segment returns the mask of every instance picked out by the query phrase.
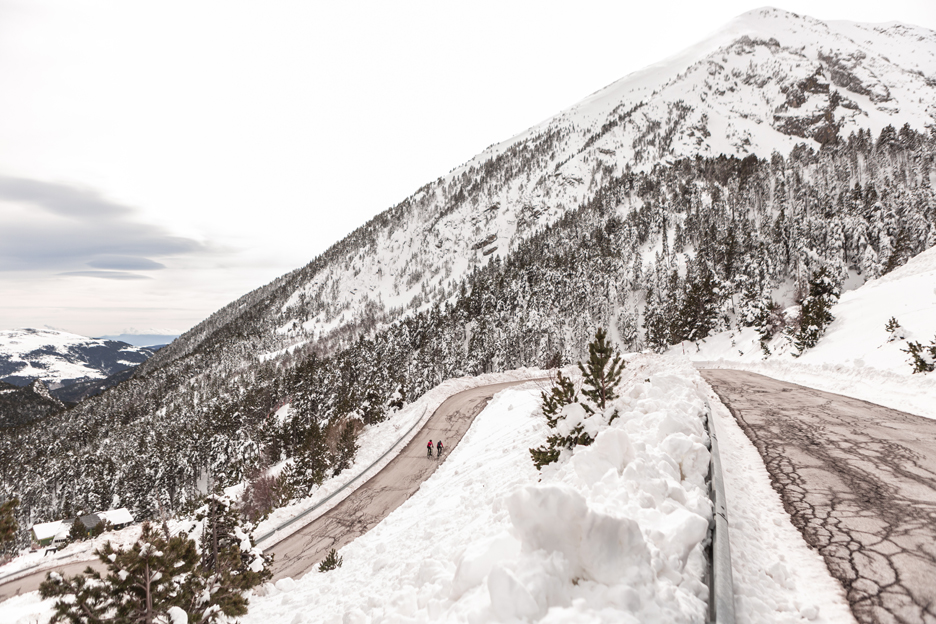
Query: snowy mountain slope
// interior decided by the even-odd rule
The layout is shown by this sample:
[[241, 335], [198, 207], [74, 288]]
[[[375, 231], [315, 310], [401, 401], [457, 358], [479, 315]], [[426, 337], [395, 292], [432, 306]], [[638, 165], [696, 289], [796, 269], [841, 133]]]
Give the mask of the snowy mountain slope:
[[[263, 318], [262, 350], [272, 356], [293, 345], [312, 343], [364, 319], [382, 323], [448, 298], [461, 277], [494, 257], [504, 257], [535, 232], [591, 198], [609, 178], [628, 170], [645, 170], [680, 157], [725, 155], [769, 157], [775, 150], [786, 155], [801, 142], [816, 146], [864, 129], [876, 137], [887, 124], [923, 130], [936, 124], [936, 32], [903, 24], [872, 25], [822, 21], [775, 9], [761, 9], [746, 14], [682, 53], [614, 83], [572, 107], [509, 140], [493, 146], [374, 219], [308, 267], [288, 276], [276, 287], [292, 289], [287, 293], [264, 290], [265, 310], [250, 312]], [[212, 332], [199, 326], [154, 360], [153, 366], [192, 351]], [[227, 309], [221, 317], [241, 316], [252, 307], [247, 299]]]
[[[306, 440], [380, 422], [446, 379], [532, 366], [549, 368], [582, 358], [599, 326], [627, 350], [656, 349], [723, 330], [742, 300], [760, 305], [781, 285], [789, 291], [823, 267], [851, 288], [895, 269], [936, 242], [936, 138], [910, 104], [874, 137], [867, 112], [849, 118], [870, 128], [821, 146], [814, 138], [788, 137], [800, 112], [837, 104], [828, 116], [799, 130], [831, 129], [857, 109], [837, 106], [860, 91], [874, 92], [860, 62], [849, 70], [857, 82], [832, 73], [832, 49], [813, 50], [802, 41], [822, 35], [854, 58], [871, 55], [843, 36], [836, 39], [813, 20], [777, 11], [758, 11], [746, 16], [675, 61], [616, 83], [562, 114], [484, 153], [370, 221], [308, 264], [227, 305], [146, 362], [126, 382], [57, 416], [0, 436], [0, 462], [13, 467], [1, 475], [0, 487], [22, 493], [21, 516], [58, 517], [68, 508], [98, 508], [117, 499], [140, 517], [154, 517], [160, 508], [175, 511], [200, 498], [206, 473], [225, 487], [272, 463], [308, 455]], [[763, 158], [701, 154], [730, 144], [742, 126], [757, 127]], [[779, 118], [757, 122], [737, 114], [741, 91], [783, 98], [771, 103]], [[894, 98], [903, 97], [898, 78], [914, 82], [927, 65], [918, 59], [906, 75], [893, 68], [875, 74]], [[864, 39], [888, 36], [889, 53], [905, 35], [907, 45], [920, 46], [919, 30], [858, 29]], [[727, 116], [704, 132], [683, 122], [705, 109], [707, 124], [720, 110]], [[758, 88], [746, 83], [741, 68], [753, 67]], [[712, 79], [710, 62], [733, 71]], [[295, 408], [272, 418], [287, 402]], [[668, 162], [680, 153], [697, 155]]]
[[[464, 439], [416, 494], [378, 526], [341, 550], [344, 566], [326, 574], [316, 572], [264, 586], [252, 596], [244, 622], [357, 622], [378, 621], [509, 621], [517, 615], [533, 615], [533, 621], [589, 621], [699, 621], [704, 608], [701, 553], [693, 525], [704, 526], [709, 513], [699, 479], [707, 464], [699, 418], [704, 400], [715, 396], [684, 358], [631, 355], [623, 382], [622, 414], [592, 447], [581, 447], [547, 475], [535, 471], [527, 449], [543, 442], [546, 427], [539, 409], [539, 386], [500, 392], [474, 422]], [[755, 449], [736, 425], [732, 431], [720, 430], [721, 439], [737, 442], [721, 451], [730, 455], [731, 506], [734, 578], [740, 621], [772, 622], [811, 621], [818, 623], [853, 621], [841, 590], [789, 521]], [[53, 604], [32, 592], [0, 603], [0, 620], [19, 623], [49, 621]], [[139, 524], [89, 541], [70, 545], [59, 556], [66, 562], [83, 559], [106, 539], [126, 546], [139, 536]], [[536, 505], [553, 497], [578, 503], [553, 523], [564, 531], [545, 530], [538, 535]], [[451, 380], [429, 392], [431, 406], [479, 379]], [[0, 576], [49, 562], [40, 552], [21, 556], [0, 570]], [[405, 432], [413, 415], [400, 412], [377, 427]], [[362, 456], [378, 457], [386, 441], [370, 435], [363, 442]], [[487, 375], [486, 384], [531, 376], [533, 370]], [[321, 499], [347, 476], [327, 480], [313, 495]], [[725, 408], [715, 405], [720, 427], [734, 423]], [[634, 540], [629, 554], [610, 528]], [[562, 538], [563, 531], [586, 535], [579, 543]], [[622, 569], [626, 574], [606, 576], [606, 571]]]
[[151, 357], [154, 352], [146, 348], [135, 347], [123, 342], [95, 339], [55, 330], [43, 329], [21, 329], [17, 330], [0, 330], [0, 380], [19, 385], [25, 385], [36, 379], [40, 379], [55, 388], [78, 380], [103, 379], [122, 370], [141, 364]]
[[[844, 293], [831, 311], [835, 318], [817, 346], [794, 359], [793, 350], [783, 337], [777, 337], [768, 345], [773, 354], [765, 358], [755, 328], [721, 332], [696, 344], [676, 345], [672, 350], [679, 353], [684, 352], [701, 366], [741, 368], [773, 377], [867, 400], [919, 415], [936, 418], [936, 374], [913, 374], [906, 349], [908, 339], [927, 344], [936, 339], [936, 246], [918, 255], [903, 266], [852, 291]], [[902, 328], [892, 335], [884, 327], [892, 316], [898, 320]]]
[[19, 387], [0, 381], [0, 428], [24, 424], [62, 410], [65, 406], [57, 399], [51, 395], [42, 381], [37, 379], [26, 386]]

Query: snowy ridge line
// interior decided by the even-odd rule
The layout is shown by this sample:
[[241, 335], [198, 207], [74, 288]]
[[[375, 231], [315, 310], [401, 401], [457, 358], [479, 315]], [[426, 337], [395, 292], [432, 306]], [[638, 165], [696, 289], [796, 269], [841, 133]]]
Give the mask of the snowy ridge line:
[[[274, 535], [278, 532], [310, 514], [339, 494], [343, 492], [353, 483], [362, 477], [369, 474], [373, 468], [379, 464], [388, 454], [398, 447], [403, 440], [408, 438], [415, 428], [419, 425], [423, 425], [428, 419], [424, 420], [425, 415], [428, 411], [428, 407], [423, 407], [423, 413], [403, 435], [374, 462], [334, 492], [329, 495], [321, 501], [285, 522], [271, 531], [256, 539], [255, 543], [258, 544]], [[280, 539], [284, 539], [289, 534], [284, 534]]]
[[732, 572], [727, 513], [727, 500], [725, 492], [716, 428], [710, 403], [705, 399], [706, 414], [705, 425], [709, 435], [711, 459], [710, 466], [710, 494], [713, 504], [713, 517], [710, 566], [711, 570], [711, 578], [709, 598], [709, 621], [719, 624], [735, 624], [734, 586]]

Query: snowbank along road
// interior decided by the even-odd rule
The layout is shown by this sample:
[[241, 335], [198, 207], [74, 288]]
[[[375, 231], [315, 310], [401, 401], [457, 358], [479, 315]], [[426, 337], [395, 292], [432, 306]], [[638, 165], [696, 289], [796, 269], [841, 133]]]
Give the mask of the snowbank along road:
[[859, 622], [936, 622], [936, 420], [919, 417], [854, 399], [782, 382], [749, 372], [728, 370], [701, 370], [702, 375], [719, 396], [762, 455], [774, 488], [779, 492], [788, 513], [809, 544], [821, 553], [831, 573], [843, 584], [853, 614]]
[[[537, 380], [521, 380], [477, 387], [460, 392], [448, 398], [435, 412], [415, 437], [383, 470], [359, 487], [345, 500], [303, 528], [266, 550], [275, 554], [274, 581], [284, 577], [297, 577], [310, 570], [320, 562], [331, 548], [338, 549], [369, 530], [410, 497], [447, 456], [444, 452], [441, 460], [427, 458], [425, 446], [429, 439], [442, 441], [448, 451], [454, 448], [473, 421], [496, 393], [506, 388]], [[35, 573], [22, 575], [6, 583], [0, 583], [0, 601], [37, 589], [52, 568], [67, 576], [83, 572], [89, 565], [104, 573], [104, 566], [96, 560], [80, 561], [53, 568], [45, 567]]]
[[463, 436], [473, 421], [496, 393], [506, 388], [531, 381], [526, 380], [483, 386], [463, 391], [448, 398], [436, 411], [422, 429], [387, 466], [334, 508], [295, 533], [265, 550], [275, 555], [273, 567], [274, 580], [286, 577], [297, 578], [317, 565], [332, 548], [338, 549], [369, 530], [410, 497], [435, 470], [446, 455], [440, 460], [426, 458], [426, 444], [431, 439], [434, 443], [441, 439], [447, 450], [451, 450]]

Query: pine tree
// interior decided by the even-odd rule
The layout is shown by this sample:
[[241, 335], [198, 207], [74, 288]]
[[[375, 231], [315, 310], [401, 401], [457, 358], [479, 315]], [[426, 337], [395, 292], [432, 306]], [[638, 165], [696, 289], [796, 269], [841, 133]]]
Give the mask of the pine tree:
[[109, 541], [95, 553], [107, 568], [106, 576], [89, 567], [84, 574], [69, 578], [51, 572], [40, 586], [40, 595], [44, 598], [55, 598], [53, 622], [68, 622], [72, 624], [99, 622], [112, 622], [116, 624], [149, 624], [159, 621], [170, 621], [169, 611], [173, 606], [186, 611], [191, 622], [214, 622], [221, 611], [204, 603], [199, 576], [196, 572], [199, 559], [195, 543], [185, 535], [179, 535], [166, 539], [145, 522], [138, 542], [126, 550], [115, 548]]
[[333, 476], [337, 476], [341, 472], [350, 467], [353, 462], [359, 447], [357, 443], [357, 435], [354, 421], [349, 419], [343, 426], [337, 444], [333, 466]]
[[[617, 397], [616, 388], [620, 381], [625, 364], [617, 350], [606, 339], [606, 333], [604, 329], [598, 328], [593, 341], [589, 345], [589, 361], [584, 365], [579, 361], [578, 366], [584, 377], [584, 382], [590, 389], [583, 388], [582, 394], [589, 399], [601, 410], [605, 409], [608, 403]], [[591, 408], [585, 404], [586, 411], [592, 412]]]
[[247, 611], [247, 600], [244, 593], [272, 577], [268, 567], [272, 559], [253, 546], [249, 537], [253, 527], [243, 521], [230, 497], [218, 493], [208, 497], [206, 508], [195, 517], [203, 525], [201, 537], [201, 570], [206, 576], [206, 583], [212, 603], [217, 605], [228, 616], [244, 615]]
[[320, 563], [318, 569], [319, 572], [326, 572], [342, 566], [343, 562], [343, 557], [338, 556], [336, 549], [332, 548]]
[[808, 284], [809, 289], [808, 294], [801, 303], [801, 309], [799, 319], [799, 328], [794, 339], [794, 344], [797, 350], [796, 356], [817, 345], [827, 326], [835, 319], [830, 310], [837, 300], [839, 295], [838, 288], [826, 266], [812, 274]]
[[11, 546], [15, 547], [16, 538], [18, 529], [18, 524], [16, 520], [15, 510], [19, 505], [19, 499], [13, 498], [0, 505], [0, 545], [5, 553]]
[[575, 386], [569, 378], [564, 376], [561, 371], [557, 371], [557, 377], [549, 393], [541, 392], [541, 407], [543, 415], [545, 416], [549, 427], [554, 427], [559, 417], [559, 413], [564, 406], [577, 401]]
[[914, 373], [926, 373], [936, 371], [936, 337], [929, 345], [923, 345], [916, 341], [908, 341], [907, 349], [901, 349], [911, 356], [911, 364]]
[[[541, 393], [541, 409], [547, 421], [547, 426], [556, 432], [548, 436], [545, 445], [529, 449], [533, 463], [538, 470], [558, 460], [563, 448], [570, 450], [577, 446], [588, 446], [594, 441], [581, 422], [576, 423], [570, 430], [563, 432], [564, 427], [560, 425], [564, 418], [563, 410], [570, 405], [579, 403], [573, 382], [559, 372], [555, 383], [549, 393]], [[624, 362], [614, 348], [607, 342], [605, 330], [599, 329], [589, 347], [589, 361], [585, 364], [579, 361], [578, 366], [583, 375], [585, 385], [589, 387], [581, 391], [599, 410], [603, 410], [617, 397], [616, 388], [619, 383], [624, 366]], [[595, 417], [595, 412], [591, 405], [580, 403], [581, 411], [588, 417]], [[617, 417], [616, 412], [610, 419]]]
[[310, 424], [303, 434], [303, 441], [298, 450], [293, 465], [288, 468], [287, 482], [298, 494], [303, 495], [307, 494], [309, 490], [321, 484], [326, 478], [331, 462], [329, 451], [322, 428], [315, 419]]

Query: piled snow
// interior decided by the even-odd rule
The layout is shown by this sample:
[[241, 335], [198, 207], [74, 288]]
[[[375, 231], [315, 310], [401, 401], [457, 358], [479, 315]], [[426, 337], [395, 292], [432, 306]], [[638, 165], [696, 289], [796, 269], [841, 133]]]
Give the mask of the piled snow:
[[368, 533], [342, 549], [344, 566], [326, 574], [310, 573], [288, 590], [282, 583], [266, 586], [264, 597], [255, 597], [245, 623], [266, 621], [325, 622], [420, 621], [435, 620], [481, 622], [527, 619], [547, 621], [701, 621], [705, 618], [707, 589], [700, 581], [705, 565], [702, 549], [712, 512], [703, 481], [709, 464], [703, 425], [704, 395], [697, 388], [698, 374], [685, 362], [638, 355], [628, 368], [624, 395], [614, 404], [620, 415], [612, 424], [600, 426], [594, 444], [565, 453], [558, 463], [537, 473], [526, 450], [546, 440], [545, 422], [538, 410], [540, 388], [502, 391], [480, 415], [448, 459], [411, 499]]
[[[539, 409], [540, 382], [500, 392], [475, 421], [459, 445], [420, 490], [379, 525], [343, 549], [344, 567], [324, 574], [313, 572], [298, 580], [286, 578], [263, 587], [251, 600], [250, 612], [241, 622], [322, 622], [433, 621], [656, 622], [705, 621], [707, 588], [700, 582], [704, 565], [702, 550], [711, 515], [703, 481], [709, 463], [701, 417], [706, 400], [711, 401], [720, 438], [728, 500], [738, 622], [852, 622], [841, 590], [789, 521], [754, 448], [685, 357], [631, 355], [621, 387], [623, 396], [614, 404], [620, 417], [597, 427], [595, 444], [563, 455], [559, 462], [537, 473], [526, 449], [542, 444], [548, 432]], [[455, 392], [482, 384], [530, 378], [541, 371], [518, 371], [447, 382], [396, 416], [400, 430], [425, 408], [430, 411]], [[52, 601], [41, 601], [35, 591], [0, 603], [0, 622], [45, 624], [52, 615]], [[126, 546], [140, 534], [138, 525], [64, 550], [60, 562], [78, 560], [105, 538]], [[361, 457], [379, 456], [389, 443], [375, 436], [362, 439]], [[603, 418], [595, 415], [582, 421], [589, 427]], [[39, 559], [39, 553], [16, 560]]]
[[[765, 360], [756, 331], [751, 328], [726, 332], [707, 338], [697, 345], [688, 343], [674, 347], [673, 351], [684, 352], [701, 367], [741, 369], [759, 373], [778, 379], [857, 398], [926, 417], [936, 418], [936, 374], [913, 374], [908, 355], [902, 351], [911, 339], [927, 345], [936, 338], [936, 248], [931, 248], [912, 259], [905, 265], [852, 291], [844, 293], [832, 310], [834, 318], [818, 345], [796, 359], [791, 350], [782, 348], [782, 338], [777, 338], [769, 345], [773, 354]], [[903, 329], [893, 337], [884, 327], [891, 317], [897, 318]]]

